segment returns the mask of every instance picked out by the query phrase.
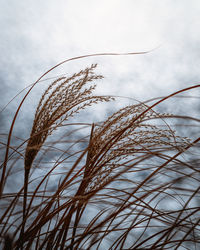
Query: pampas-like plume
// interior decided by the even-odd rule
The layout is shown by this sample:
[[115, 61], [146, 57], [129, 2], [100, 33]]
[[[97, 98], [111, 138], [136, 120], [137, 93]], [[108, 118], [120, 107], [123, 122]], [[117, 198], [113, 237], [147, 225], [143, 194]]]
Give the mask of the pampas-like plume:
[[93, 82], [91, 81], [101, 79], [104, 77], [101, 75], [95, 75], [93, 71], [97, 65], [93, 64], [90, 68], [86, 68], [68, 78], [62, 77], [53, 82], [44, 93], [40, 101], [36, 111], [32, 129], [29, 141], [26, 149], [25, 158], [25, 169], [29, 171], [35, 157], [48, 136], [59, 126], [70, 117], [77, 113], [81, 110], [95, 103], [106, 101], [110, 101], [113, 97], [93, 96], [91, 92], [95, 89], [96, 85], [94, 84], [86, 88], [85, 85], [89, 82]]
[[[106, 184], [114, 173], [116, 169], [124, 168], [126, 160], [130, 160], [134, 158], [138, 155], [148, 151], [150, 155], [158, 153], [162, 148], [162, 151], [168, 150], [172, 151], [174, 149], [181, 151], [184, 147], [190, 143], [189, 138], [177, 136], [174, 131], [169, 128], [165, 129], [160, 128], [156, 125], [151, 123], [151, 120], [160, 119], [171, 116], [170, 114], [161, 114], [150, 109], [145, 113], [148, 108], [148, 106], [142, 103], [137, 105], [131, 105], [123, 108], [113, 114], [102, 124], [97, 126], [93, 133], [92, 140], [91, 139], [88, 155], [90, 164], [87, 165], [85, 170], [90, 177], [90, 181], [88, 185], [88, 190], [98, 189]], [[144, 111], [144, 115], [141, 115]]]
[[91, 67], [86, 68], [86, 69], [74, 74], [68, 78], [62, 77], [54, 81], [47, 89], [42, 96], [39, 103], [35, 114], [35, 118], [33, 124], [32, 129], [26, 150], [25, 155], [25, 167], [24, 190], [23, 217], [23, 224], [21, 234], [22, 242], [23, 240], [23, 234], [26, 218], [26, 212], [27, 192], [29, 173], [33, 162], [37, 154], [40, 150], [42, 146], [47, 138], [57, 127], [62, 125], [62, 122], [73, 116], [77, 113], [89, 106], [96, 103], [103, 102], [107, 102], [114, 99], [113, 97], [97, 96], [92, 95], [92, 93], [96, 87], [95, 83], [89, 86], [85, 86], [89, 83], [95, 80], [101, 79], [104, 77], [101, 75], [97, 75], [93, 72], [97, 65], [98, 64], [92, 64]]

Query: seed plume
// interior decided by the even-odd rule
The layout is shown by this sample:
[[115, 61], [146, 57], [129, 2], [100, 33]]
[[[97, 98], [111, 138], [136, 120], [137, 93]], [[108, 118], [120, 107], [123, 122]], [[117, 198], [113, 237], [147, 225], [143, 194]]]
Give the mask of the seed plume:
[[[32, 129], [26, 150], [25, 155], [25, 166], [24, 189], [23, 217], [23, 223], [21, 233], [21, 238], [23, 243], [23, 233], [25, 225], [26, 215], [27, 192], [29, 173], [33, 162], [36, 156], [47, 138], [57, 127], [61, 126], [63, 122], [67, 120], [87, 107], [100, 102], [107, 102], [114, 99], [113, 97], [105, 96], [96, 96], [91, 93], [95, 90], [96, 84], [92, 83], [95, 80], [103, 79], [103, 75], [95, 75], [94, 70], [98, 64], [92, 64], [91, 66], [69, 77], [63, 77], [59, 78], [49, 85], [49, 86], [42, 96], [37, 107], [33, 124]], [[90, 83], [90, 85], [86, 84]]]

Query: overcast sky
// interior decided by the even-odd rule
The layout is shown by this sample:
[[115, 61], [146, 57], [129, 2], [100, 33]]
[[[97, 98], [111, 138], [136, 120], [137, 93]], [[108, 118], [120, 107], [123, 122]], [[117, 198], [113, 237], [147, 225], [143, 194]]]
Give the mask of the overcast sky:
[[[98, 93], [120, 95], [143, 100], [168, 94], [182, 87], [193, 85], [200, 81], [199, 69], [200, 59], [200, 0], [189, 0], [105, 0], [60, 0], [56, 1], [50, 0], [37, 1], [23, 0], [18, 1], [10, 0], [0, 0], [0, 96], [0, 108], [3, 108], [14, 95], [33, 82], [42, 74], [57, 63], [71, 57], [93, 53], [110, 52], [124, 53], [154, 50], [148, 54], [133, 56], [96, 57], [70, 62], [52, 72], [49, 76], [75, 72], [93, 63], [99, 63], [98, 71], [106, 77], [98, 86]], [[38, 84], [31, 94], [26, 102], [24, 115], [31, 120], [33, 116], [29, 110], [37, 105], [38, 100], [44, 88], [48, 85], [49, 81]], [[0, 114], [1, 124], [12, 117], [13, 112], [23, 95], [13, 101], [5, 111]]]

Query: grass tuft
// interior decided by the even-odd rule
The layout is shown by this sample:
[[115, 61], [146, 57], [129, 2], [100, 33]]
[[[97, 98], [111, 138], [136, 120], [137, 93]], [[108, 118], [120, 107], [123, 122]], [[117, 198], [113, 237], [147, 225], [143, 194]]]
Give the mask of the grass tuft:
[[[129, 105], [114, 112], [105, 121], [89, 123], [86, 119], [85, 123], [74, 122], [79, 116], [82, 111], [96, 104], [113, 101], [114, 97], [93, 95], [96, 86], [94, 82], [104, 77], [95, 73], [96, 63], [91, 66], [69, 77], [60, 77], [51, 83], [42, 96], [37, 107], [29, 138], [16, 146], [10, 146], [13, 127], [16, 121], [15, 117], [11, 126], [7, 144], [1, 142], [1, 150], [7, 149], [2, 167], [1, 184], [1, 192], [0, 245], [2, 249], [185, 249], [198, 249], [200, 245], [200, 238], [199, 153], [199, 137], [190, 139], [186, 135], [182, 136], [171, 125], [171, 120], [189, 122], [191, 130], [194, 122], [196, 127], [200, 120], [193, 117], [169, 114], [156, 111], [157, 106], [166, 100], [193, 89], [200, 87], [196, 85], [178, 91], [156, 101], [151, 105], [146, 102]], [[8, 192], [9, 183], [12, 182], [14, 168], [19, 170], [19, 175], [24, 177], [24, 181], [17, 191], [13, 188], [13, 192]], [[53, 131], [67, 127], [67, 132], [59, 138]], [[16, 116], [21, 107], [23, 100], [17, 109]]]

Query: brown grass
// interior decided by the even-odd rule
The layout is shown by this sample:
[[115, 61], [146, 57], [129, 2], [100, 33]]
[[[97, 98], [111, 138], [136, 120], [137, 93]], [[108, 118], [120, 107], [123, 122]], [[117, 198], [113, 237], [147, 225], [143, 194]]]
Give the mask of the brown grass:
[[[189, 152], [199, 150], [198, 145], [200, 138], [191, 139], [181, 136], [166, 122], [175, 118], [172, 114], [166, 114], [155, 111], [158, 105], [168, 99], [181, 93], [187, 92], [200, 86], [196, 85], [178, 91], [156, 101], [151, 105], [140, 103], [124, 107], [110, 115], [105, 121], [92, 123], [88, 125], [84, 124], [72, 123], [72, 119], [78, 119], [78, 114], [90, 106], [102, 102], [112, 101], [113, 97], [105, 96], [94, 96], [93, 92], [96, 86], [93, 82], [104, 77], [94, 74], [95, 64], [67, 78], [61, 77], [51, 83], [40, 99], [35, 115], [29, 139], [15, 147], [9, 146], [13, 127], [16, 121], [15, 116], [8, 136], [7, 149], [2, 167], [1, 186], [1, 233], [0, 243], [2, 248], [7, 249], [181, 249], [181, 247], [188, 249], [198, 249], [200, 245], [199, 162], [198, 157], [190, 156]], [[24, 161], [24, 168], [20, 169], [24, 182], [17, 192], [7, 193], [4, 186], [12, 180], [12, 171]], [[59, 139], [53, 140], [54, 131], [67, 126], [67, 132]], [[192, 120], [196, 123], [200, 121], [191, 117], [178, 116], [183, 120]], [[90, 127], [89, 135], [84, 129]], [[16, 114], [21, 109], [22, 101]]]

